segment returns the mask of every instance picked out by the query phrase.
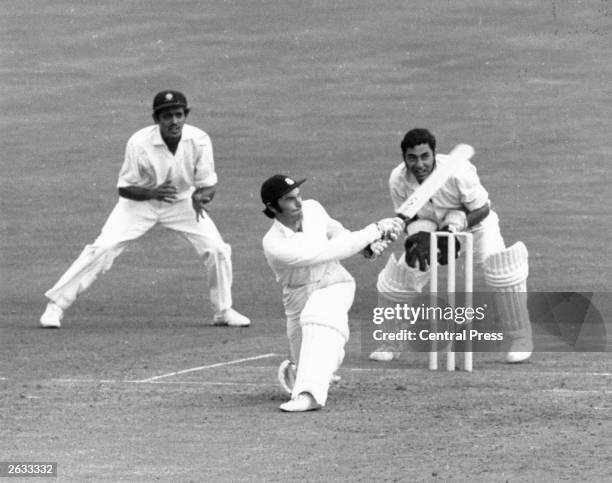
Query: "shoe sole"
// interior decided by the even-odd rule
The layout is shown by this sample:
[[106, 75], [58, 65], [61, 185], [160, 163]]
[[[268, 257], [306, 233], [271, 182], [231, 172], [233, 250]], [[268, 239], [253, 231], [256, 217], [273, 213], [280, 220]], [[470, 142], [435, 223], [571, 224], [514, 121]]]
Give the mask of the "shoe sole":
[[248, 327], [252, 324], [249, 323], [247, 324], [231, 324], [221, 321], [223, 322], [213, 322], [213, 326], [226, 327]]
[[313, 411], [319, 410], [323, 407], [322, 406], [318, 406], [313, 406], [306, 409], [295, 410], [291, 409], [286, 409], [281, 407], [279, 408], [282, 412], [289, 413], [297, 413]]

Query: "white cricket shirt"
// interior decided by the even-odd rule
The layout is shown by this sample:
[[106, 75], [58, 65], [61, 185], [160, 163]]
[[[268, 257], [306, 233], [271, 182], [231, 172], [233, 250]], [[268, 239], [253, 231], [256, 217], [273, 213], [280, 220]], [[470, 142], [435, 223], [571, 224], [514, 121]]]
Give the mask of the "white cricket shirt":
[[359, 231], [352, 232], [345, 229], [341, 223], [331, 218], [321, 204], [314, 200], [305, 200], [302, 204], [303, 220], [301, 232], [295, 232], [275, 219], [262, 241], [265, 258], [275, 274], [277, 280], [285, 289], [292, 289], [315, 283], [327, 285], [341, 281], [354, 280], [338, 261], [356, 254], [370, 243], [381, 237], [378, 228], [372, 224]]
[[162, 184], [169, 178], [177, 190], [177, 201], [187, 198], [195, 186], [197, 188], [214, 186], [218, 180], [215, 172], [212, 145], [210, 138], [205, 132], [193, 126], [185, 124], [183, 128], [182, 135], [174, 156], [166, 145], [161, 136], [159, 126], [155, 124], [142, 129], [133, 134], [127, 142], [124, 161], [118, 177], [117, 187], [135, 186], [153, 188]]
[[[476, 168], [472, 163], [468, 161], [468, 169], [461, 170], [450, 177], [428, 203], [424, 205], [418, 213], [419, 218], [428, 219], [441, 223], [448, 210], [466, 208], [471, 211], [479, 208], [488, 203], [489, 199], [488, 193], [479, 180]], [[396, 211], [401, 205], [420, 185], [412, 173], [408, 171], [403, 161], [391, 171], [389, 185], [391, 198]], [[438, 154], [436, 158], [436, 166], [444, 166], [445, 163], [452, 162], [448, 155]]]

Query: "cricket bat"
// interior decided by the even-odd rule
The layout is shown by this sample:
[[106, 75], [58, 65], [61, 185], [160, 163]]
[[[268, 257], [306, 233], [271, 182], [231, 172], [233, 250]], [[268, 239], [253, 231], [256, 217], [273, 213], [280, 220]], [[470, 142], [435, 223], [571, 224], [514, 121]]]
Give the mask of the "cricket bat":
[[407, 219], [413, 218], [417, 213], [435, 194], [453, 174], [457, 173], [467, 166], [468, 162], [474, 154], [474, 150], [472, 146], [465, 144], [459, 144], [453, 148], [448, 155], [451, 159], [445, 165], [443, 169], [438, 165], [430, 175], [399, 208], [396, 213]]

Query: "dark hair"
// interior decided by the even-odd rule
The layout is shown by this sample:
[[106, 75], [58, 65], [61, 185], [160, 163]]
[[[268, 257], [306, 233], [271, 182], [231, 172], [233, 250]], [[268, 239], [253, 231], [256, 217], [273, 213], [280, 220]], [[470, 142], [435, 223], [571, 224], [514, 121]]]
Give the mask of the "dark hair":
[[270, 209], [270, 206], [274, 207], [276, 210], [280, 211], [279, 200], [280, 199], [276, 199], [276, 200], [270, 202], [266, 204], [266, 206], [263, 212], [268, 218], [272, 218], [272, 219], [276, 217], [276, 213]]
[[435, 153], [436, 145], [436, 141], [435, 137], [429, 130], [422, 128], [416, 128], [407, 132], [404, 137], [401, 143], [402, 156], [405, 157], [406, 149], [413, 148], [421, 144], [428, 144], [431, 150]]

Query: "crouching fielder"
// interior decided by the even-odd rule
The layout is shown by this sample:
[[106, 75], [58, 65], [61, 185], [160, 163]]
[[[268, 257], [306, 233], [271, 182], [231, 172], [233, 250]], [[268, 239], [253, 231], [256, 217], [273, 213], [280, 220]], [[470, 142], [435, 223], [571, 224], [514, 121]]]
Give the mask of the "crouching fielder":
[[297, 412], [319, 409], [325, 405], [331, 380], [344, 358], [344, 348], [349, 338], [348, 312], [354, 300], [355, 280], [338, 261], [356, 254], [380, 237], [395, 240], [403, 228], [403, 222], [398, 218], [387, 218], [355, 232], [348, 231], [337, 221], [331, 218], [321, 204], [314, 200], [302, 200], [299, 187], [305, 180], [296, 181], [286, 175], [274, 175], [265, 181], [261, 188], [261, 197], [265, 207], [264, 213], [275, 220], [263, 239], [264, 255], [281, 286], [286, 317], [291, 361], [285, 361], [279, 370], [282, 385], [291, 395], [291, 400], [281, 405], [280, 409], [287, 412]]

